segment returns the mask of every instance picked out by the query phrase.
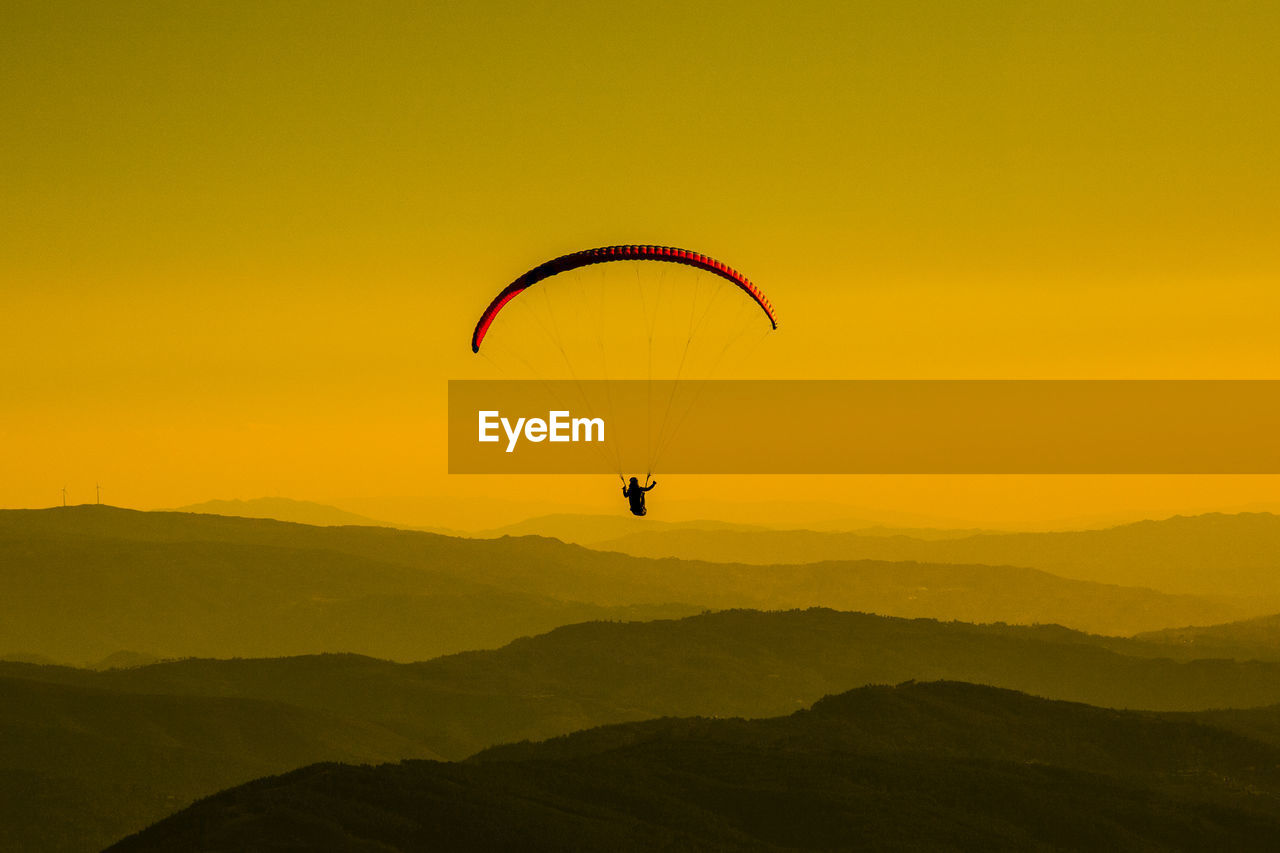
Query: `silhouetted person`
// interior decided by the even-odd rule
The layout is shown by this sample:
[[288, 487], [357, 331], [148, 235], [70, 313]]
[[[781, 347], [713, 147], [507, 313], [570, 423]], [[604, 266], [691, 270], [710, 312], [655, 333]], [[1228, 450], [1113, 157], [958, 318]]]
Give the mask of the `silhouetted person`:
[[628, 498], [632, 514], [639, 516], [645, 516], [647, 512], [645, 504], [645, 493], [658, 485], [656, 480], [650, 484], [646, 476], [646, 486], [641, 486], [636, 477], [630, 478], [629, 484], [625, 485], [622, 490], [623, 496]]

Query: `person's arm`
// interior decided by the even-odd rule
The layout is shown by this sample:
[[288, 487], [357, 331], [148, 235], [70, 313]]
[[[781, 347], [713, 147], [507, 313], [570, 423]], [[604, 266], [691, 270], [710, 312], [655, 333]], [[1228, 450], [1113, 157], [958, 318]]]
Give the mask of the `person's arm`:
[[628, 488], [625, 484], [622, 488], [622, 495], [625, 497], [629, 497], [628, 490]]
[[646, 491], [646, 492], [653, 489], [658, 484], [656, 480], [642, 490]]

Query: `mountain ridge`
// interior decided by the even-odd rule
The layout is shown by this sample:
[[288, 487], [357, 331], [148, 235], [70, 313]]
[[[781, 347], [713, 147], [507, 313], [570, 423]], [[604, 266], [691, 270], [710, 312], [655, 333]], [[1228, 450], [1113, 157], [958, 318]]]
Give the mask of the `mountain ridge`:
[[0, 512], [0, 632], [0, 648], [11, 654], [38, 654], [65, 661], [96, 661], [125, 648], [160, 658], [293, 655], [321, 651], [353, 651], [406, 661], [499, 644], [563, 624], [601, 618], [659, 618], [734, 607], [777, 609], [816, 606], [978, 622], [1058, 623], [1096, 633], [1126, 634], [1178, 625], [1215, 624], [1255, 614], [1230, 601], [1065, 579], [1022, 567], [871, 561], [853, 561], [774, 566], [646, 559], [601, 552], [540, 537], [469, 539], [392, 528], [311, 526], [271, 520], [178, 513], [153, 513], [91, 506]]
[[[881, 849], [1109, 849], [1124, 850], [1269, 849], [1280, 829], [1280, 748], [1200, 723], [1044, 700], [973, 685], [942, 683], [865, 688], [826, 698], [809, 709], [769, 720], [667, 718], [580, 732], [554, 741], [489, 750], [460, 765], [415, 761], [371, 767], [319, 764], [222, 792], [121, 841], [110, 850], [286, 848], [300, 839], [323, 849], [472, 850], [526, 849], [824, 850], [851, 845]], [[984, 737], [956, 737], [978, 730]]]
[[706, 531], [696, 536], [680, 530], [644, 532], [592, 544], [595, 548], [638, 556], [768, 564], [848, 559], [917, 560], [928, 562], [1015, 565], [1035, 568], [1068, 578], [1151, 588], [1176, 593], [1264, 597], [1280, 610], [1280, 579], [1275, 556], [1280, 550], [1280, 516], [1267, 512], [1213, 513], [1134, 522], [1108, 528], [1070, 531], [987, 533], [937, 540], [916, 539], [910, 536], [868, 536], [853, 532], [821, 532], [798, 530], [752, 531]]
[[[489, 651], [465, 652], [408, 665], [351, 654], [236, 660], [190, 659], [103, 671], [23, 663], [0, 663], [0, 700], [0, 780], [12, 780], [13, 826], [26, 826], [22, 849], [93, 849], [160, 816], [159, 807], [176, 797], [183, 802], [265, 773], [346, 755], [350, 761], [391, 760], [426, 754], [457, 761], [499, 744], [553, 738], [589, 728], [669, 717], [765, 717], [789, 714], [826, 696], [864, 685], [943, 679], [982, 682], [1058, 700], [1087, 701], [1096, 706], [1158, 709], [1169, 719], [1187, 719], [1280, 747], [1280, 663], [1169, 660], [1164, 647], [1123, 638], [1098, 637], [1051, 626], [970, 625], [817, 610], [785, 612], [730, 611], [642, 623], [598, 622], [566, 626]], [[252, 764], [248, 776], [228, 776], [250, 766], [236, 749], [262, 741], [276, 724], [317, 737], [292, 753], [296, 763]], [[175, 740], [198, 745], [232, 744], [232, 748], [188, 752], [180, 763], [158, 750]], [[59, 826], [98, 843], [58, 848], [53, 839]], [[31, 699], [50, 692], [80, 698], [57, 705]], [[1226, 705], [1246, 710], [1212, 711]]]

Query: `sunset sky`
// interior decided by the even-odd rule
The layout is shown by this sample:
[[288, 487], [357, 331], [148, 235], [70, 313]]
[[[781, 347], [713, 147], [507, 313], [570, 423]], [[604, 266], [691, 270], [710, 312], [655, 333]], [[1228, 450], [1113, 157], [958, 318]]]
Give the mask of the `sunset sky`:
[[[432, 506], [451, 510], [439, 523], [483, 525], [490, 495], [515, 515], [567, 507], [613, 508], [614, 483], [583, 478], [533, 482], [446, 476], [443, 440], [446, 379], [487, 376], [467, 344], [475, 317], [498, 289], [536, 262], [583, 247], [633, 242], [688, 246], [726, 259], [769, 292], [783, 322], [749, 375], [764, 378], [1280, 378], [1280, 63], [1280, 6], [1262, 2], [492, 3], [13, 3], [0, 8], [0, 337], [0, 506], [51, 506], [65, 482], [73, 502], [89, 501], [99, 481], [106, 502], [146, 508], [265, 494], [324, 501], [428, 524]], [[673, 513], [733, 515], [714, 495], [837, 503], [812, 512], [1000, 524], [1280, 504], [1277, 478], [1244, 478], [794, 478], [755, 482], [671, 481]]]

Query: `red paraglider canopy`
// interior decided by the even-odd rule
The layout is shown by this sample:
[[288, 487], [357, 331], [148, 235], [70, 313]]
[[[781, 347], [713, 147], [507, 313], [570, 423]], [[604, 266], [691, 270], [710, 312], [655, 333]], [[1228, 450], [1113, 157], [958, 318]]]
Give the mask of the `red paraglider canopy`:
[[728, 280], [750, 296], [766, 314], [773, 328], [777, 329], [777, 321], [772, 307], [766, 296], [746, 277], [719, 261], [702, 254], [679, 248], [645, 245], [624, 245], [590, 249], [563, 255], [529, 270], [503, 289], [493, 300], [480, 317], [472, 336], [472, 350], [477, 353], [490, 326], [501, 309], [521, 292], [539, 282], [563, 272], [594, 264], [618, 261], [655, 261], [681, 264], [703, 270]]

